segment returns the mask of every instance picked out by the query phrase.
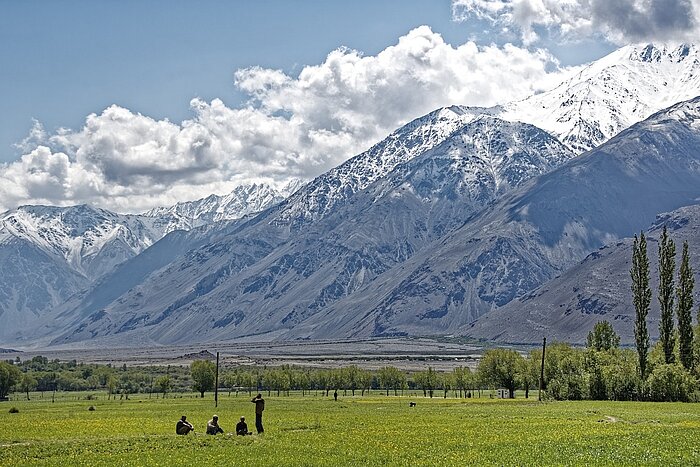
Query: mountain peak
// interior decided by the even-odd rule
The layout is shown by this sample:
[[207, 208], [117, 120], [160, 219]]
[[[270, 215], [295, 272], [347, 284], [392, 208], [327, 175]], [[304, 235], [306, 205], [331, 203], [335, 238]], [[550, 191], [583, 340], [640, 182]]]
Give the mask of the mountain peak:
[[660, 44], [648, 43], [628, 46], [622, 49], [626, 53], [629, 60], [634, 61], [650, 63], [656, 63], [664, 61], [668, 61], [674, 63], [680, 62], [692, 56], [697, 56], [697, 49], [694, 44], [684, 43], [677, 44], [663, 43]]
[[531, 123], [551, 133], [576, 152], [582, 153], [600, 145], [624, 129], [675, 103], [690, 99], [700, 94], [700, 64], [697, 47], [692, 44], [638, 44], [623, 47], [581, 69], [555, 88], [520, 101], [503, 105], [503, 118]]

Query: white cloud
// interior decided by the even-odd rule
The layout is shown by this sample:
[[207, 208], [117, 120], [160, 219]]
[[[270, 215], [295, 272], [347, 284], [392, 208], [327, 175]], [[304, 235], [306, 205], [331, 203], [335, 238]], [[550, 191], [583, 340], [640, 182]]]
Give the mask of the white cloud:
[[619, 44], [646, 41], [695, 41], [700, 35], [698, 16], [700, 9], [700, 1], [696, 0], [452, 0], [453, 18], [458, 21], [474, 18], [484, 19], [500, 25], [514, 27], [520, 31], [523, 42], [527, 45], [535, 43], [538, 39], [537, 28], [544, 28], [564, 38], [575, 40], [586, 38], [597, 35]]
[[235, 72], [235, 84], [250, 100], [240, 108], [230, 108], [217, 98], [210, 102], [194, 99], [191, 103], [193, 118], [178, 124], [165, 120], [159, 121], [114, 105], [97, 114], [88, 115], [84, 127], [76, 131], [62, 130], [49, 136], [38, 123], [20, 147], [26, 152], [17, 162], [0, 165], [0, 208], [32, 203], [71, 204], [85, 202], [115, 210], [132, 212], [230, 190], [236, 184], [255, 180], [282, 184], [291, 177], [312, 178], [369, 147], [399, 126], [438, 107], [455, 104], [487, 106], [520, 98], [555, 85], [564, 73], [550, 54], [540, 50], [533, 51], [511, 45], [479, 47], [471, 41], [455, 47], [424, 25], [401, 37], [398, 43], [371, 57], [343, 47], [330, 53], [322, 64], [304, 67], [296, 78], [277, 70], [254, 67]]

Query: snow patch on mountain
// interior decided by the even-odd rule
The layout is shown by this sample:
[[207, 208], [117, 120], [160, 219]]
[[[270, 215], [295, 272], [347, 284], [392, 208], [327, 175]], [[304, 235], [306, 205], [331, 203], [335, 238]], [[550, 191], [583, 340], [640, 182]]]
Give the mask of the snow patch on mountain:
[[505, 119], [527, 122], [546, 130], [558, 138], [576, 152], [584, 152], [598, 146], [629, 126], [645, 119], [659, 110], [700, 95], [700, 49], [692, 44], [668, 45], [640, 44], [622, 47], [603, 58], [588, 65], [552, 90], [515, 102], [504, 105], [500, 108], [499, 116]]
[[238, 186], [227, 195], [217, 195], [213, 194], [203, 199], [178, 203], [170, 207], [159, 207], [146, 212], [142, 216], [154, 218], [165, 218], [174, 219], [174, 223], [166, 227], [167, 232], [178, 229], [187, 230], [191, 228], [215, 222], [234, 220], [262, 211], [284, 200], [289, 194], [298, 190], [303, 183], [297, 179], [292, 179], [283, 188], [279, 190], [267, 184], [251, 184]]

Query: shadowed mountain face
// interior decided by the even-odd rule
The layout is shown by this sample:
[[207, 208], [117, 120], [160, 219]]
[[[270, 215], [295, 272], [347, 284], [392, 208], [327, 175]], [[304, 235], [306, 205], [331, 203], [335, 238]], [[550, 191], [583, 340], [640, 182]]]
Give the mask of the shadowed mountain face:
[[[285, 217], [295, 197], [246, 223], [226, 237], [193, 250], [99, 310], [88, 310], [81, 303], [72, 311], [73, 315], [92, 315], [55, 342], [63, 342], [123, 333], [125, 338], [142, 338], [143, 334], [158, 342], [183, 342], [189, 339], [207, 340], [257, 334], [272, 338], [314, 318], [340, 299], [352, 296], [435, 240], [458, 227], [498, 196], [521, 185], [531, 178], [547, 172], [571, 159], [575, 155], [546, 133], [529, 125], [482, 116], [456, 129], [441, 143], [402, 163], [363, 190], [336, 204], [334, 209], [315, 220], [289, 237]], [[318, 191], [312, 182], [309, 187], [315, 195]]]
[[[576, 158], [561, 167], [526, 184], [512, 193], [506, 195], [457, 230], [449, 233], [400, 265], [383, 274], [358, 293], [334, 304], [313, 320], [295, 327], [286, 337], [349, 336], [400, 334], [444, 334], [457, 332], [463, 325], [535, 288], [564, 271], [604, 244], [629, 236], [650, 224], [658, 213], [696, 203], [700, 196], [700, 99], [696, 99], [661, 112], [625, 131], [598, 149]], [[503, 319], [494, 329], [507, 325], [509, 320]]]
[[[217, 221], [236, 219], [275, 204], [282, 200], [282, 194], [265, 185], [240, 186], [227, 196], [211, 196], [205, 199], [181, 204], [168, 208], [161, 208], [142, 215], [123, 215], [85, 205], [65, 207], [43, 206], [25, 206], [0, 214], [0, 286], [0, 317], [3, 321], [0, 331], [0, 339], [8, 338], [40, 317], [51, 313], [77, 292], [82, 291], [126, 261], [146, 251], [167, 233], [211, 224]], [[204, 232], [224, 228], [223, 224], [211, 229], [204, 227], [198, 229]], [[144, 278], [143, 274], [134, 274], [128, 282], [134, 284], [137, 277]], [[150, 252], [142, 263], [155, 255]], [[172, 253], [184, 251], [181, 247]], [[199, 238], [199, 234], [194, 234], [191, 238]], [[110, 294], [115, 295], [117, 287]], [[176, 256], [169, 255], [170, 261]]]
[[[558, 277], [503, 307], [485, 315], [475, 322], [463, 328], [460, 332], [475, 338], [502, 342], [533, 343], [540, 342], [544, 335], [549, 339], [585, 343], [588, 333], [596, 322], [606, 320], [612, 323], [623, 344], [634, 344], [635, 311], [632, 299], [630, 274], [633, 240], [629, 238], [606, 245], [593, 253]], [[688, 242], [696, 283], [700, 280], [700, 205], [682, 207], [670, 213], [659, 215], [654, 223], [646, 232], [651, 269], [652, 287], [654, 297], [648, 320], [648, 327], [652, 338], [657, 338], [659, 330], [659, 306], [656, 298], [658, 283], [658, 239], [665, 224], [668, 229], [670, 236], [676, 242], [677, 268], [680, 263], [683, 240]]]

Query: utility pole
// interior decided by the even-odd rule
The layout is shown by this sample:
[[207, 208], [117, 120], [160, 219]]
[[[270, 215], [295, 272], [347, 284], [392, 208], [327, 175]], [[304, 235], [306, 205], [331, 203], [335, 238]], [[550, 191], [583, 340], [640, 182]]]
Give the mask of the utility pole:
[[542, 394], [544, 386], [544, 367], [545, 361], [546, 341], [546, 337], [543, 337], [542, 355], [541, 366], [538, 397], [538, 401], [542, 401]]
[[218, 391], [219, 383], [218, 385], [219, 377], [219, 353], [217, 350], [216, 357], [216, 366], [215, 387], [215, 407], [218, 407]]

